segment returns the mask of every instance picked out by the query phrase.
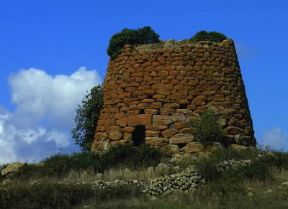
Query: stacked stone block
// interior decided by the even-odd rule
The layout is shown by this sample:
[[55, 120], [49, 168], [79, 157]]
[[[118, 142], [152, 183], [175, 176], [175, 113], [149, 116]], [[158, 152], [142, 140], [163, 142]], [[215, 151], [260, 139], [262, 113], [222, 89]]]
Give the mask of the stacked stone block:
[[194, 139], [190, 121], [199, 118], [199, 114], [210, 108], [220, 115], [222, 124], [228, 136], [229, 143], [236, 143], [244, 145], [255, 145], [254, 132], [243, 82], [233, 41], [225, 39], [222, 43], [204, 42], [192, 43], [188, 41], [180, 42], [166, 42], [158, 44], [135, 46], [126, 45], [122, 53], [115, 59], [110, 62], [104, 84], [104, 105], [98, 123], [92, 150], [101, 151], [106, 149], [112, 144], [123, 144], [131, 142], [133, 132], [136, 126], [141, 125], [145, 126], [145, 143], [155, 146], [173, 153], [184, 152], [190, 153], [199, 146]]

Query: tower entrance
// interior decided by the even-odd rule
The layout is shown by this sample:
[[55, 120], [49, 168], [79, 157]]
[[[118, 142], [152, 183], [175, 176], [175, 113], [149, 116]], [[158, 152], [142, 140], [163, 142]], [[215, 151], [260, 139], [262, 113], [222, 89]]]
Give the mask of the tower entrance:
[[146, 138], [145, 131], [146, 129], [144, 125], [139, 125], [135, 127], [135, 129], [132, 134], [132, 138], [133, 146], [139, 146], [145, 143], [145, 136]]

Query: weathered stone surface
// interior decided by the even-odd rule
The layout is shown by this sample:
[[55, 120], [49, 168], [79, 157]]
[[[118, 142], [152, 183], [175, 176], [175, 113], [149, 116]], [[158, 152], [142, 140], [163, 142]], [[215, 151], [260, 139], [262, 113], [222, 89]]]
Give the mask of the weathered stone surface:
[[247, 148], [247, 147], [242, 145], [236, 144], [231, 144], [230, 147], [231, 149], [239, 151], [244, 150], [248, 149]]
[[146, 137], [159, 137], [160, 131], [156, 130], [157, 131], [153, 130], [147, 130], [145, 131]]
[[193, 102], [193, 104], [197, 106], [201, 106], [206, 104], [206, 96], [201, 96], [201, 95], [197, 97], [196, 97]]
[[108, 141], [103, 141], [105, 140], [99, 141], [95, 141], [94, 139], [94, 142], [93, 142], [91, 151], [95, 152], [100, 151], [104, 151], [108, 149], [109, 149], [110, 145]]
[[5, 177], [11, 176], [21, 169], [22, 168], [24, 164], [19, 162], [14, 162], [16, 163], [11, 163], [7, 165], [4, 169], [1, 170], [1, 175]]
[[95, 139], [100, 140], [104, 140], [108, 138], [108, 134], [104, 132], [97, 132], [95, 135]]
[[127, 141], [131, 141], [132, 139], [132, 134], [130, 133], [124, 133], [124, 135], [123, 139]]
[[156, 125], [170, 125], [172, 123], [171, 116], [154, 115], [153, 115], [153, 124]]
[[118, 128], [120, 127], [111, 127], [109, 134], [109, 138], [113, 140], [120, 140], [122, 138], [123, 134], [121, 130], [121, 129]]
[[168, 126], [164, 125], [158, 125], [152, 124], [154, 125], [150, 125], [146, 126], [147, 131], [148, 130], [155, 131], [160, 130], [164, 130], [168, 128]]
[[186, 127], [186, 123], [184, 122], [176, 122], [172, 125], [178, 130], [182, 129]]
[[183, 148], [184, 152], [186, 153], [193, 154], [191, 153], [196, 153], [200, 152], [204, 150], [204, 147], [202, 143], [196, 142], [190, 142], [184, 147]]
[[243, 133], [243, 129], [237, 127], [231, 126], [227, 127], [226, 131], [227, 129], [227, 134], [232, 135], [237, 135]]
[[135, 129], [135, 127], [126, 127], [121, 130], [125, 133], [132, 133]]
[[188, 115], [193, 113], [191, 110], [187, 109], [177, 109], [176, 111], [177, 113], [181, 113], [185, 115]]
[[132, 127], [130, 126], [134, 127], [138, 125], [149, 125], [151, 124], [152, 116], [151, 114], [143, 114], [141, 115], [131, 115], [129, 116], [128, 125], [128, 126]]
[[159, 110], [155, 109], [145, 109], [145, 114], [148, 114], [155, 115], [159, 113]]
[[124, 127], [126, 127], [128, 123], [128, 117], [123, 116], [125, 117], [120, 117], [116, 122], [119, 126]]
[[182, 113], [174, 113], [171, 118], [173, 122], [179, 121], [182, 122], [186, 120], [186, 118], [184, 114]]
[[[191, 119], [198, 119], [200, 114], [209, 109], [213, 109], [219, 115], [228, 135], [227, 142], [245, 145], [255, 145], [254, 133], [249, 108], [246, 101], [245, 89], [243, 83], [233, 42], [228, 40], [221, 43], [201, 42], [196, 44], [183, 42], [177, 42], [172, 44], [162, 43], [146, 46], [129, 46], [115, 59], [110, 61], [104, 84], [104, 105], [98, 121], [95, 137], [95, 141], [107, 140], [107, 144], [113, 141], [131, 140], [132, 134], [136, 126], [141, 125], [145, 126], [147, 137], [153, 137], [174, 138], [172, 129], [179, 133], [188, 134]], [[120, 129], [110, 134], [111, 128], [117, 125]], [[187, 141], [178, 146], [183, 147]]]
[[165, 138], [157, 137], [146, 137], [145, 142], [147, 144], [155, 146], [161, 146], [165, 145], [169, 143], [169, 140]]
[[118, 141], [111, 141], [111, 144], [114, 145], [121, 145], [129, 143], [127, 140], [120, 140]]
[[183, 134], [193, 134], [193, 128], [184, 128], [180, 130], [180, 133]]
[[178, 131], [174, 129], [170, 129], [172, 128], [168, 129], [167, 129], [161, 132], [161, 135], [165, 138], [170, 138], [170, 137], [175, 135]]
[[179, 146], [177, 145], [172, 144], [168, 144], [164, 146], [160, 149], [163, 151], [163, 152], [168, 154], [173, 155], [180, 152]]
[[174, 136], [169, 139], [169, 143], [172, 144], [183, 144], [194, 141], [194, 139], [193, 135], [183, 134], [178, 134]]

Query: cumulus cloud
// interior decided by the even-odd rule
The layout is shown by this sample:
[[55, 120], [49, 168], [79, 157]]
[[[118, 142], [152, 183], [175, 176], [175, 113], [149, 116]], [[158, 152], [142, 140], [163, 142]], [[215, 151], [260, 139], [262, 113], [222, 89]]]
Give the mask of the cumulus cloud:
[[29, 69], [25, 69], [11, 75], [9, 79], [9, 83], [11, 87], [12, 101], [15, 105], [15, 111], [11, 112], [5, 111], [4, 107], [0, 107], [0, 163], [15, 161], [25, 161], [38, 160], [56, 152], [60, 149], [72, 147], [73, 145], [70, 134], [77, 105], [80, 103], [86, 93], [94, 86], [100, 83], [101, 79], [95, 70], [89, 70], [84, 67], [69, 75], [50, 75], [43, 70], [33, 68]]
[[267, 146], [272, 149], [277, 150], [288, 150], [288, 134], [279, 128], [273, 128], [273, 129], [265, 131], [262, 138], [260, 139], [259, 143], [260, 143], [265, 146]]
[[48, 75], [45, 71], [32, 68], [27, 70], [23, 70], [11, 76], [9, 80], [12, 91], [12, 102], [16, 104], [17, 107], [21, 112], [28, 113], [32, 116], [42, 117], [47, 115], [59, 118], [71, 115], [71, 113], [79, 102], [79, 98], [83, 97], [83, 93], [89, 89], [97, 83], [100, 83], [99, 75], [94, 71], [90, 71], [83, 67], [82, 66], [79, 70], [70, 75], [58, 75], [54, 76]]

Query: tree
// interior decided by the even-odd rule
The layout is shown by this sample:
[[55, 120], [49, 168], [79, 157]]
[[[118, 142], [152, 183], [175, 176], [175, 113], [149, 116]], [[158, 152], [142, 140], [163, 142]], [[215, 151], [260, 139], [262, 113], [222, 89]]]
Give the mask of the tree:
[[75, 122], [76, 126], [72, 130], [72, 136], [75, 140], [75, 143], [80, 146], [83, 151], [90, 151], [91, 147], [93, 141], [96, 128], [100, 115], [100, 112], [103, 106], [103, 90], [102, 85], [99, 85], [92, 88], [89, 93], [85, 95], [85, 97], [82, 101], [81, 105], [78, 105], [77, 109], [76, 110]]

